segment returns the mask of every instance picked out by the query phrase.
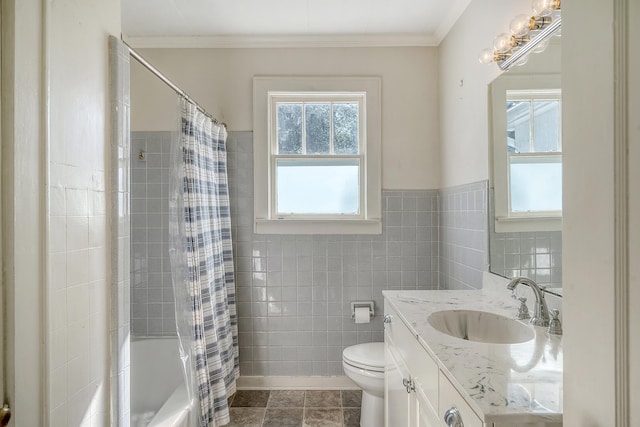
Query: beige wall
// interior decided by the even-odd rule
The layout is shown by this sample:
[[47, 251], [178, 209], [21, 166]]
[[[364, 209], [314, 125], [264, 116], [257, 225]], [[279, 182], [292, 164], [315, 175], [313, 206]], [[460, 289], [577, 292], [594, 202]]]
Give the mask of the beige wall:
[[640, 353], [640, 299], [640, 263], [636, 261], [640, 259], [640, 26], [631, 24], [640, 21], [640, 1], [628, 0], [629, 9], [628, 20], [629, 36], [627, 40], [629, 44], [629, 74], [630, 84], [628, 92], [630, 97], [629, 102], [628, 126], [629, 136], [629, 165], [630, 169], [629, 180], [629, 200], [630, 208], [629, 212], [630, 280], [630, 296], [629, 300], [630, 316], [629, 322], [630, 328], [629, 335], [631, 339], [629, 359], [631, 363], [630, 372], [630, 394], [636, 403], [631, 407], [631, 426], [640, 425], [640, 405], [638, 397], [640, 393]]
[[[567, 425], [594, 426], [612, 425], [615, 418], [615, 306], [614, 210], [613, 45], [612, 31], [598, 32], [583, 31], [589, 24], [611, 28], [613, 17], [612, 1], [587, 0], [575, 5], [567, 1], [563, 18], [563, 121], [564, 162], [563, 167], [563, 184], [565, 189], [563, 203], [563, 288], [566, 300], [564, 317], [565, 323], [564, 396]], [[599, 55], [584, 55], [582, 49], [570, 49], [574, 46], [588, 46]]]
[[[565, 306], [565, 424], [573, 426], [638, 425], [640, 413], [639, 389], [640, 349], [638, 338], [638, 315], [640, 271], [636, 262], [640, 253], [640, 221], [639, 126], [640, 93], [638, 83], [638, 30], [632, 24], [638, 20], [640, 10], [635, 0], [588, 0], [576, 4], [568, 2], [564, 10], [562, 40], [563, 99], [564, 183], [564, 208], [563, 247]], [[617, 59], [616, 52], [628, 55], [628, 87], [625, 91], [629, 105], [621, 104], [616, 89], [617, 79], [616, 68], [625, 63]], [[618, 45], [615, 40], [617, 13], [625, 3], [630, 10], [619, 18], [628, 20], [627, 51], [616, 51]], [[615, 418], [621, 414], [621, 382], [616, 376], [619, 372], [630, 383], [628, 412], [632, 421]], [[626, 322], [629, 333], [630, 353], [624, 354], [617, 346]], [[626, 224], [627, 247], [620, 246], [616, 236], [617, 227]], [[603, 31], [594, 32], [584, 27], [584, 21], [599, 21]], [[620, 280], [625, 255], [629, 276], [628, 284]], [[628, 140], [615, 143], [624, 134], [622, 118], [627, 121]], [[629, 319], [621, 319], [623, 311], [617, 308], [624, 303], [629, 308]], [[627, 194], [622, 193], [617, 178], [628, 183]], [[616, 160], [616, 153], [628, 167], [628, 176]], [[625, 357], [630, 371], [620, 371], [622, 363]], [[625, 295], [625, 288], [629, 285], [629, 299]], [[627, 211], [620, 200], [628, 201]], [[598, 386], [584, 388], [586, 383]]]
[[46, 381], [45, 374], [44, 321], [43, 283], [44, 277], [43, 225], [45, 216], [42, 188], [44, 177], [42, 170], [44, 159], [43, 145], [41, 72], [42, 68], [42, 1], [2, 1], [2, 221], [3, 272], [2, 279], [6, 338], [3, 342], [6, 372], [3, 402], [8, 402], [13, 412], [12, 425], [23, 427], [45, 425], [45, 402], [43, 390]]
[[499, 33], [508, 31], [510, 21], [515, 15], [529, 12], [531, 4], [530, 0], [488, 0], [484, 1], [472, 1], [466, 10], [439, 46], [440, 129], [441, 188], [455, 186], [488, 179], [489, 137], [487, 108], [488, 84], [501, 73], [495, 64], [480, 64], [477, 58], [482, 49], [492, 47], [494, 37]]
[[[438, 85], [437, 48], [317, 48], [313, 49], [144, 49], [140, 53], [206, 108], [212, 114], [228, 124], [230, 130], [252, 130], [252, 76], [257, 75], [352, 75], [381, 76], [383, 92], [382, 154], [383, 160], [383, 189], [439, 189], [440, 166], [439, 159]], [[176, 103], [174, 95], [138, 65], [132, 66], [132, 131], [174, 130], [176, 125]]]
[[108, 198], [109, 107], [108, 34], [120, 35], [120, 0], [67, 1], [48, 2], [46, 43], [49, 73], [46, 82], [49, 93], [49, 119], [48, 158], [49, 174], [48, 249], [49, 273], [46, 290], [48, 347], [47, 351], [48, 363], [46, 375], [47, 409], [50, 426], [95, 426], [110, 425], [109, 286], [109, 232], [106, 213]]

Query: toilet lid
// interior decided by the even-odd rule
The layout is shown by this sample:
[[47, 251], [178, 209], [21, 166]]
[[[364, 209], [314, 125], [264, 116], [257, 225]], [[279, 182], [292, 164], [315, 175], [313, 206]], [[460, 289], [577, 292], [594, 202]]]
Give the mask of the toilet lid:
[[376, 371], [383, 371], [385, 362], [384, 349], [384, 343], [380, 342], [373, 343], [365, 343], [351, 346], [344, 349], [343, 354], [343, 358], [346, 363], [364, 369]]

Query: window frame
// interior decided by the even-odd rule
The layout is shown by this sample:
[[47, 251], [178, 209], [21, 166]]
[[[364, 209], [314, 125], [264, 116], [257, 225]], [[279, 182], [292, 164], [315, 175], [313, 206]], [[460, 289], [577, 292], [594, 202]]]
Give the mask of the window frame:
[[[254, 100], [254, 233], [259, 234], [382, 234], [381, 205], [381, 79], [377, 77], [307, 77], [257, 76], [253, 78]], [[324, 215], [302, 214], [283, 215], [275, 212], [277, 192], [275, 186], [276, 158], [360, 158], [360, 186], [359, 191], [360, 215]], [[349, 102], [356, 99], [360, 102], [359, 155], [277, 155], [276, 102], [300, 100], [306, 102]]]
[[[354, 219], [365, 219], [365, 196], [362, 183], [366, 182], [365, 171], [366, 147], [366, 92], [331, 93], [319, 92], [279, 92], [269, 91], [268, 96], [269, 107], [268, 114], [270, 122], [270, 166], [271, 175], [270, 180], [271, 190], [270, 205], [270, 217], [280, 219], [315, 219], [319, 220]], [[359, 180], [358, 184], [359, 194], [358, 205], [360, 210], [356, 215], [342, 214], [316, 214], [282, 213], [277, 211], [278, 206], [277, 177], [277, 163], [278, 159], [290, 159], [295, 161], [334, 160], [357, 159], [359, 168]], [[302, 144], [305, 148], [306, 133], [305, 122], [306, 122], [304, 104], [310, 104], [328, 103], [331, 105], [345, 103], [357, 103], [359, 107], [358, 114], [358, 154], [280, 154], [278, 148], [277, 107], [279, 103], [303, 104], [302, 115], [303, 126], [302, 139]], [[334, 135], [332, 110], [330, 110], [330, 147], [333, 147]]]
[[[506, 104], [508, 97], [506, 92], [513, 91], [529, 92], [528, 96], [521, 99], [559, 99], [562, 108], [560, 74], [538, 74], [533, 75], [502, 76], [491, 84], [490, 95], [490, 108], [492, 120], [491, 168], [494, 194], [494, 224], [496, 232], [558, 231], [562, 229], [562, 211], [515, 212], [511, 212], [510, 175], [510, 154], [507, 149], [507, 139], [504, 134], [507, 127]], [[523, 153], [522, 158], [527, 156], [560, 158], [562, 163], [562, 151], [558, 152]], [[559, 125], [559, 134], [562, 135], [562, 124], [560, 120]], [[562, 148], [562, 139], [560, 135], [560, 148]], [[517, 99], [517, 95], [508, 99]]]

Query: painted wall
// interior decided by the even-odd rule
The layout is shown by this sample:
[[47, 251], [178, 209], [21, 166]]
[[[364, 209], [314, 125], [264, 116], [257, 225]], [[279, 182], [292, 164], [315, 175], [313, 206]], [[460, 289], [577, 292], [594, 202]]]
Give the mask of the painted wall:
[[110, 140], [108, 34], [120, 35], [120, 2], [116, 0], [47, 2], [46, 18], [48, 29], [46, 36], [49, 75], [45, 78], [49, 96], [48, 183], [49, 203], [47, 223], [49, 268], [46, 293], [46, 311], [48, 368], [45, 381], [48, 385], [46, 401], [50, 426], [98, 426], [110, 424], [110, 393], [109, 298], [110, 294], [109, 231], [106, 209], [110, 200], [108, 178]]
[[[640, 182], [638, 173], [638, 143], [638, 34], [629, 15], [625, 16], [629, 26], [629, 51], [632, 67], [629, 72], [631, 86], [627, 93], [630, 103], [626, 116], [630, 123], [628, 194], [630, 206], [628, 211], [631, 300], [628, 305], [631, 311], [632, 351], [628, 360], [636, 393], [631, 393], [630, 403], [634, 421], [627, 424], [614, 416], [620, 400], [616, 392], [616, 305], [616, 266], [618, 262], [614, 237], [616, 218], [615, 177], [618, 172], [614, 160], [614, 142], [616, 136], [614, 54], [616, 45], [614, 41], [614, 10], [625, 2], [638, 15], [637, 2], [623, 0], [587, 1], [578, 3], [568, 2], [563, 7], [562, 63], [563, 77], [563, 136], [565, 157], [563, 183], [568, 191], [564, 191], [563, 254], [563, 280], [565, 300], [565, 388], [565, 425], [596, 426], [615, 425], [637, 425], [640, 403], [637, 398], [639, 358], [637, 335], [637, 314], [633, 303], [638, 301], [638, 268], [635, 261], [640, 252], [638, 195]], [[585, 390], [585, 377], [592, 384], [599, 385]], [[603, 31], [592, 32], [597, 27]], [[579, 50], [578, 46], [590, 46]], [[595, 323], [593, 313], [597, 313]]]
[[[629, 180], [630, 187], [629, 196], [629, 245], [630, 249], [629, 260], [640, 260], [640, 254], [640, 97], [640, 28], [636, 25], [630, 25], [628, 38], [629, 48], [629, 112], [628, 116], [629, 148], [629, 165], [630, 169]], [[636, 397], [640, 395], [640, 363], [636, 362], [640, 359], [640, 311], [632, 308], [640, 307], [640, 262], [630, 262], [630, 296], [629, 300], [630, 314], [629, 324], [630, 350], [628, 361], [632, 361], [630, 369], [630, 396]], [[640, 2], [629, 0], [628, 23], [637, 22], [640, 18]], [[630, 425], [640, 425], [640, 404], [632, 405]]]
[[[563, 22], [563, 46], [567, 47], [563, 53], [562, 66], [566, 76], [572, 76], [563, 80], [564, 187], [573, 191], [564, 191], [563, 253], [564, 271], [564, 294], [568, 302], [565, 306], [565, 407], [567, 411], [565, 421], [568, 425], [610, 425], [615, 418], [615, 323], [614, 194], [613, 59], [613, 33], [609, 31], [592, 34], [581, 29], [591, 24], [611, 28], [613, 24], [613, 1], [597, 1], [589, 0], [574, 6], [568, 1]], [[582, 50], [568, 48], [577, 45], [587, 46], [598, 51], [600, 55], [585, 55]], [[586, 370], [590, 382], [599, 385], [586, 393], [582, 392]], [[597, 322], [593, 322], [591, 313], [598, 313]], [[585, 342], [589, 342], [589, 350], [583, 347]], [[593, 218], [599, 222], [594, 226]], [[586, 209], [590, 215], [583, 215]]]
[[501, 73], [495, 64], [480, 64], [477, 58], [482, 49], [492, 47], [495, 36], [499, 33], [508, 31], [510, 21], [515, 15], [529, 12], [531, 4], [530, 0], [488, 0], [472, 2], [440, 45], [438, 61], [439, 65], [440, 135], [441, 189], [488, 179], [489, 136], [487, 106], [488, 84]]
[[42, 53], [42, 1], [2, 1], [2, 226], [2, 264], [3, 317], [6, 339], [2, 342], [6, 367], [3, 393], [13, 412], [12, 423], [16, 426], [35, 426], [44, 424], [44, 371], [45, 351], [43, 342], [44, 308], [43, 296], [44, 262], [42, 227], [45, 215], [43, 195], [41, 191], [44, 175], [40, 168], [44, 161], [41, 105], [44, 95], [41, 87]]
[[[144, 49], [140, 53], [206, 108], [210, 113], [228, 124], [230, 130], [252, 130], [252, 76], [258, 75], [375, 75], [383, 78], [383, 146], [383, 189], [439, 189], [440, 164], [439, 147], [437, 48], [369, 48], [317, 49]], [[177, 104], [173, 93], [139, 66], [132, 66], [132, 131], [174, 130]]]

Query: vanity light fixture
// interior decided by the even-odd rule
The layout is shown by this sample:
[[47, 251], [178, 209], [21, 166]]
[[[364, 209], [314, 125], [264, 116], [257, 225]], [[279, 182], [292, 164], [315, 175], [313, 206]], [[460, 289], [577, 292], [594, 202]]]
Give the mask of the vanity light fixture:
[[510, 24], [510, 33], [501, 33], [494, 40], [493, 49], [484, 49], [479, 56], [479, 61], [484, 64], [496, 62], [501, 70], [506, 70], [513, 65], [524, 65], [527, 60], [527, 53], [538, 53], [544, 51], [548, 45], [550, 36], [561, 28], [561, 0], [534, 0], [532, 5], [533, 15], [520, 14], [515, 17]]

